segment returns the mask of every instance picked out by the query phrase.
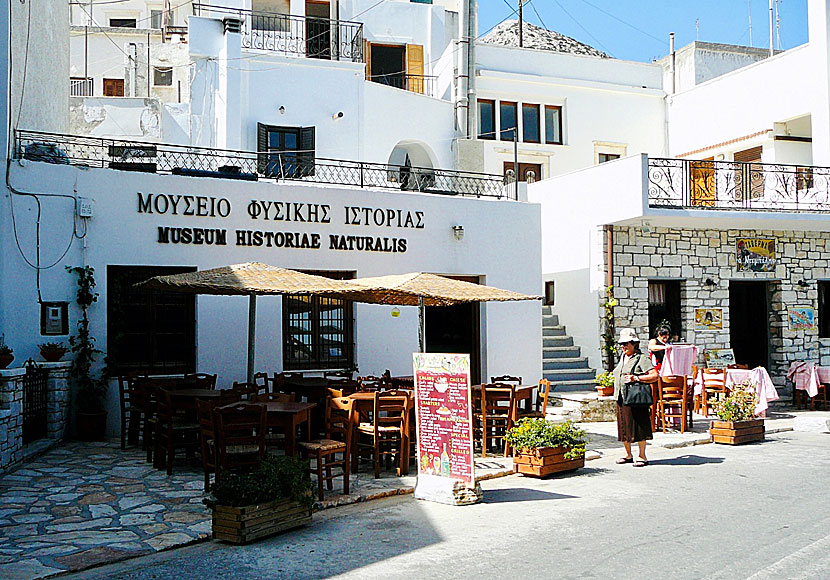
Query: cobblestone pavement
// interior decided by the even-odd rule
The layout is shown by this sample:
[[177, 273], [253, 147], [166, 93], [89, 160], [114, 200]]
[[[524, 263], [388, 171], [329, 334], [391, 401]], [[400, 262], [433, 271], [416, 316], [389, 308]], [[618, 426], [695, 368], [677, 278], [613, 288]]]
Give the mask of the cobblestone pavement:
[[[203, 504], [203, 475], [198, 464], [178, 460], [172, 476], [151, 467], [140, 450], [133, 448], [122, 451], [116, 441], [97, 443], [66, 443], [23, 465], [15, 471], [0, 478], [0, 580], [30, 580], [147, 554], [208, 539], [211, 535], [211, 513]], [[388, 472], [376, 480], [368, 465], [351, 478], [350, 495], [342, 495], [342, 478], [335, 478], [335, 487], [316, 508], [322, 509], [413, 492], [415, 475], [399, 478]], [[512, 459], [500, 457], [476, 459], [478, 477], [486, 479], [512, 473]]]

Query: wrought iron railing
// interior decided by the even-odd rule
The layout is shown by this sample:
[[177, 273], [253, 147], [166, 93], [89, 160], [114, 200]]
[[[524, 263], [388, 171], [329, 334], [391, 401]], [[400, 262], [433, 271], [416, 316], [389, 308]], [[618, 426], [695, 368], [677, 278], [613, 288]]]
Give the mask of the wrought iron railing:
[[193, 5], [195, 13], [200, 16], [213, 16], [223, 18], [234, 17], [241, 21], [241, 34], [242, 48], [267, 50], [283, 54], [330, 60], [348, 60], [354, 62], [363, 62], [363, 24], [358, 22], [275, 13], [262, 12], [197, 3]]
[[721, 209], [799, 211], [830, 211], [830, 168], [781, 164], [751, 163], [724, 161], [648, 158], [648, 201], [650, 207], [670, 208]]
[[434, 87], [437, 77], [425, 75], [416, 75], [400, 73], [395, 74], [375, 75], [369, 76], [368, 80], [381, 84], [413, 92], [430, 96], [434, 96]]
[[379, 188], [440, 194], [509, 199], [517, 199], [514, 187], [505, 187], [503, 176], [491, 174], [314, 157], [313, 153], [293, 151], [277, 152], [256, 152], [227, 150], [190, 146], [118, 140], [28, 131], [15, 131], [15, 158], [59, 164], [146, 172], [253, 180], [272, 179], [346, 185], [364, 188]]

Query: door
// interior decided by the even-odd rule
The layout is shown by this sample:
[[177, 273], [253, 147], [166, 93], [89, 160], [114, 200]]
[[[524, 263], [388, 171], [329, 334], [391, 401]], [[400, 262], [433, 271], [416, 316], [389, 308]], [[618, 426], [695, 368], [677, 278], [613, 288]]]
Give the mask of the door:
[[[542, 177], [542, 164], [524, 163], [519, 162], [519, 171], [518, 180], [521, 182], [525, 182], [532, 183], [541, 179]], [[504, 162], [503, 172], [506, 176], [508, 170], [513, 170], [514, 166], [514, 162]]]
[[660, 327], [667, 326], [670, 331], [670, 339], [677, 342], [683, 335], [682, 331], [681, 300], [681, 281], [660, 281], [648, 280], [649, 339], [656, 337], [657, 331]]
[[104, 78], [103, 81], [103, 90], [104, 96], [123, 97], [124, 95], [124, 79], [108, 79]]
[[690, 162], [690, 182], [691, 206], [715, 206], [716, 197], [715, 180], [715, 167], [713, 158], [710, 158], [702, 160]]
[[390, 45], [371, 43], [367, 43], [368, 54], [367, 63], [367, 69], [369, 73], [369, 80], [401, 89], [406, 89], [406, 45]]
[[325, 59], [330, 60], [331, 56], [330, 39], [331, 41], [330, 12], [330, 7], [329, 2], [306, 0], [306, 55], [311, 58]]
[[[459, 305], [439, 307], [426, 307], [425, 320], [425, 352], [470, 354], [470, 379], [472, 384], [479, 384], [481, 380], [480, 341], [480, 303], [476, 302]], [[447, 276], [451, 278], [477, 284], [481, 281], [477, 277], [459, 276]]]
[[748, 281], [730, 281], [729, 292], [729, 315], [731, 347], [735, 355], [735, 361], [739, 364], [746, 364], [751, 368], [758, 366], [768, 367], [768, 333], [769, 329], [768, 286], [766, 282]]

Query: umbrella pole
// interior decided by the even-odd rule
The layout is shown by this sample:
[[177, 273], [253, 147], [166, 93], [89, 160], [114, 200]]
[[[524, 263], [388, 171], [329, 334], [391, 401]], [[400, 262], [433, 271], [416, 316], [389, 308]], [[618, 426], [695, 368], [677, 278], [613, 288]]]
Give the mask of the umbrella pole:
[[247, 367], [247, 383], [254, 383], [255, 354], [256, 340], [256, 295], [252, 294], [249, 298], [248, 327]]
[[425, 339], [426, 341], [425, 332], [425, 306], [423, 297], [419, 297], [419, 324], [418, 328], [419, 336], [419, 345], [421, 353], [425, 353]]

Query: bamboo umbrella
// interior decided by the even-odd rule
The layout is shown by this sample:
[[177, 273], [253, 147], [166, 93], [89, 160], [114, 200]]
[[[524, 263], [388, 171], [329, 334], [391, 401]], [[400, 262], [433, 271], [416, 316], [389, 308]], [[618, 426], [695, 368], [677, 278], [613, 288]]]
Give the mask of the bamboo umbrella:
[[339, 298], [341, 293], [356, 289], [348, 282], [322, 277], [260, 263], [250, 262], [211, 269], [172, 275], [154, 277], [134, 285], [148, 289], [197, 294], [226, 295], [249, 295], [248, 323], [247, 376], [248, 383], [253, 381], [256, 337], [256, 296], [261, 295], [326, 295]]

